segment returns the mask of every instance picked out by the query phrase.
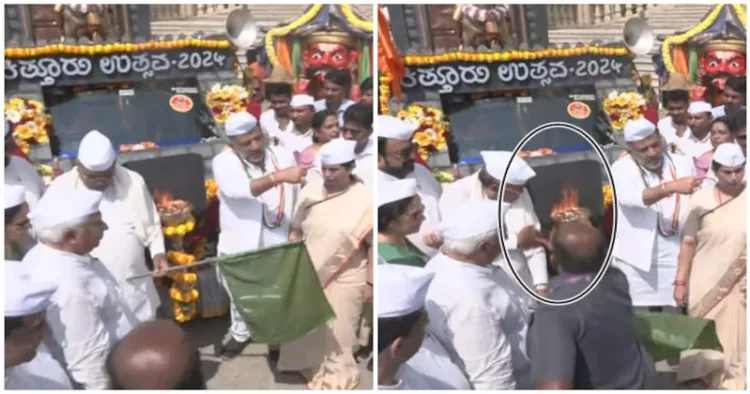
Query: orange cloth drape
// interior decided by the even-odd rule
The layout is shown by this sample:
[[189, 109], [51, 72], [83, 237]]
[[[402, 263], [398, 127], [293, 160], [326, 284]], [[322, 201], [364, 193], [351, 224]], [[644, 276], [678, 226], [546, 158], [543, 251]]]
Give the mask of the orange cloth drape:
[[688, 78], [690, 78], [690, 76], [687, 58], [687, 52], [683, 46], [675, 46], [672, 50], [672, 62], [675, 69], [678, 73], [682, 74]]
[[381, 7], [378, 7], [378, 71], [383, 74], [391, 78], [391, 88], [396, 98], [400, 100], [401, 94], [401, 80], [405, 74], [405, 66], [403, 60], [393, 42], [391, 36], [389, 21], [383, 12]]
[[276, 46], [276, 54], [280, 65], [287, 69], [291, 75], [294, 75], [292, 68], [291, 57], [291, 51], [287, 40], [283, 38], [278, 38]]

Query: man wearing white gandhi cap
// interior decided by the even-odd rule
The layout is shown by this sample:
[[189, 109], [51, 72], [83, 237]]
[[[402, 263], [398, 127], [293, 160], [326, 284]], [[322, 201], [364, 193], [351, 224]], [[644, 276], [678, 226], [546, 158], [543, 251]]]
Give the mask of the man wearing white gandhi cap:
[[[144, 248], [148, 248], [158, 275], [159, 271], [170, 267], [165, 252], [165, 246], [160, 217], [150, 192], [142, 176], [117, 164], [117, 155], [109, 138], [100, 132], [93, 130], [86, 134], [80, 144], [75, 168], [56, 178], [49, 187], [50, 192], [56, 192], [82, 189], [102, 192], [102, 199], [100, 207], [102, 219], [108, 226], [99, 246], [90, 253], [105, 264], [116, 280], [122, 283], [128, 304], [142, 322], [155, 319], [157, 309], [161, 303], [154, 281], [148, 278], [130, 281], [128, 278], [149, 273], [144, 254]], [[59, 201], [61, 209], [64, 203]]]
[[[328, 327], [324, 327], [299, 340], [282, 345], [277, 367], [278, 371], [300, 371], [308, 378], [308, 371], [313, 371], [314, 377], [309, 378], [308, 388], [350, 389], [352, 382], [359, 382], [359, 369], [353, 354], [357, 343], [364, 346], [367, 342], [372, 312], [368, 304], [372, 301], [374, 256], [373, 245], [373, 193], [353, 174], [356, 164], [355, 141], [335, 139], [323, 145], [319, 152], [323, 179], [312, 181], [302, 189], [291, 225], [289, 241], [304, 240], [311, 259], [336, 318]], [[321, 332], [330, 329], [332, 333], [322, 346], [319, 342]], [[329, 358], [324, 355], [338, 353], [337, 357]]]
[[676, 143], [680, 153], [689, 157], [696, 158], [713, 149], [710, 139], [710, 127], [713, 117], [711, 112], [712, 108], [711, 105], [703, 101], [697, 101], [691, 103], [688, 109], [689, 125], [689, 132], [684, 137], [679, 139]]
[[65, 366], [70, 377], [85, 389], [107, 389], [110, 385], [110, 379], [106, 371], [106, 358], [112, 346], [140, 323], [134, 312], [128, 305], [125, 293], [116, 279], [102, 262], [89, 254], [98, 246], [107, 225], [103, 222], [99, 209], [102, 198], [101, 192], [83, 189], [48, 191], [30, 213], [31, 222], [40, 242], [26, 254], [21, 263], [29, 267], [29, 273], [35, 280], [55, 284], [58, 288], [46, 310], [47, 318], [54, 342], [49, 344], [53, 356]]
[[302, 94], [293, 96], [290, 104], [291, 110], [291, 119], [294, 127], [289, 131], [279, 130], [276, 135], [281, 146], [292, 152], [301, 152], [313, 144], [312, 135], [313, 137], [312, 120], [315, 113], [314, 106], [314, 97]]
[[[219, 190], [218, 196], [220, 203], [220, 232], [217, 250], [220, 255], [238, 254], [286, 242], [300, 184], [304, 179], [308, 169], [296, 167], [292, 153], [281, 147], [266, 147], [265, 137], [254, 116], [246, 112], [240, 112], [230, 115], [225, 124], [225, 132], [229, 143], [212, 161], [212, 168]], [[224, 345], [221, 352], [223, 359], [236, 358], [251, 341], [251, 334], [235, 305], [231, 303], [231, 337]], [[224, 280], [216, 266], [219, 279]]]
[[429, 262], [425, 269], [437, 272], [426, 295], [426, 308], [429, 318], [428, 331], [447, 349], [452, 361], [462, 368], [475, 390], [491, 390], [522, 389], [530, 387], [530, 365], [526, 352], [525, 340], [530, 318], [530, 312], [523, 298], [514, 290], [519, 285], [502, 270], [492, 264], [501, 252], [500, 242], [497, 231], [498, 215], [498, 203], [486, 200], [468, 202], [456, 208], [446, 217], [441, 225], [441, 234], [444, 239], [444, 244], [439, 255]]
[[692, 159], [679, 155], [673, 155], [666, 152], [662, 138], [652, 123], [642, 118], [626, 123], [623, 132], [629, 155], [619, 158], [612, 166], [612, 174], [617, 192], [618, 214], [617, 235], [614, 246], [614, 264], [627, 276], [631, 298], [636, 309], [677, 312], [672, 293], [679, 251], [680, 235], [690, 196], [701, 184], [702, 178], [696, 176]]
[[53, 283], [41, 282], [30, 276], [27, 267], [19, 261], [5, 260], [4, 271], [5, 337], [5, 390], [72, 390], [73, 386], [64, 368], [52, 356], [47, 346], [43, 343], [47, 336], [46, 329], [45, 312], [58, 286]]
[[434, 274], [421, 268], [394, 264], [378, 265], [378, 390], [442, 390], [468, 390], [472, 388], [460, 368], [452, 362], [445, 348], [432, 336], [424, 332], [429, 319], [424, 308], [426, 292]]
[[26, 189], [25, 194], [26, 202], [31, 206], [35, 205], [45, 191], [45, 185], [43, 180], [36, 170], [33, 165], [26, 160], [13, 154], [15, 146], [15, 142], [12, 135], [12, 131], [9, 122], [5, 120], [5, 176], [4, 185], [20, 184]]
[[434, 256], [443, 240], [434, 232], [441, 219], [441, 215], [438, 204], [442, 193], [442, 188], [430, 171], [422, 165], [416, 165], [414, 161], [414, 146], [412, 139], [416, 126], [405, 121], [389, 116], [379, 115], [377, 120], [378, 152], [378, 180], [380, 187], [386, 187], [385, 183], [400, 179], [411, 178], [416, 180], [419, 194], [425, 207], [425, 219], [418, 233], [408, 236], [409, 240], [427, 256]]

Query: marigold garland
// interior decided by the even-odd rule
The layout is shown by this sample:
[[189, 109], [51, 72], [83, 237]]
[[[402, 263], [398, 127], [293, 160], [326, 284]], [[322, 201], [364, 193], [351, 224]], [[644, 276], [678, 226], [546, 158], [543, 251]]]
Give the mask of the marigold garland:
[[[692, 38], [700, 34], [709, 28], [716, 20], [719, 16], [725, 4], [720, 4], [715, 7], [701, 23], [681, 34], [667, 37], [662, 43], [661, 52], [664, 65], [668, 73], [671, 74], [677, 72], [672, 61], [671, 50], [672, 46], [681, 45], [685, 43]], [[742, 4], [732, 4], [731, 7], [733, 7], [739, 18], [741, 23], [746, 27], [746, 16]]]
[[612, 186], [610, 185], [605, 185], [602, 187], [603, 197], [604, 207], [606, 208], [613, 204], [613, 199]]
[[208, 202], [212, 201], [217, 197], [218, 191], [218, 185], [214, 179], [209, 179], [204, 181], [204, 183], [206, 191], [206, 201]]
[[14, 97], [4, 104], [5, 119], [10, 123], [12, 134], [17, 145], [24, 153], [29, 154], [32, 145], [37, 145], [49, 142], [48, 128], [51, 123], [51, 116], [46, 113], [45, 106], [40, 102], [33, 100], [18, 97]]
[[216, 83], [206, 95], [206, 103], [212, 114], [215, 121], [220, 124], [224, 124], [230, 115], [236, 112], [245, 111], [250, 101], [250, 95], [248, 91], [245, 87], [238, 85], [222, 85]]
[[316, 4], [311, 6], [309, 10], [298, 19], [288, 25], [272, 29], [266, 33], [265, 40], [265, 48], [267, 57], [270, 63], [275, 67], [276, 67], [280, 64], [274, 47], [274, 38], [286, 36], [295, 31], [302, 26], [312, 21], [324, 5]]
[[390, 115], [389, 101], [391, 90], [390, 86], [392, 79], [388, 76], [380, 76], [379, 81], [379, 88], [380, 92], [379, 97], [380, 113], [383, 115]]
[[586, 55], [609, 56], [626, 56], [630, 54], [626, 47], [608, 47], [584, 46], [575, 48], [550, 48], [534, 50], [516, 50], [501, 52], [493, 52], [479, 53], [459, 51], [441, 54], [427, 55], [408, 55], [403, 57], [404, 63], [408, 66], [416, 66], [435, 65], [443, 63], [458, 62], [483, 62], [487, 63], [516, 61], [523, 60], [533, 60], [549, 58], [554, 58], [573, 57]]
[[447, 148], [447, 135], [450, 130], [450, 124], [446, 121], [442, 111], [435, 108], [417, 104], [409, 106], [406, 110], [402, 110], [398, 112], [397, 117], [415, 124], [419, 125], [413, 136], [413, 141], [417, 146], [417, 152], [422, 159], [426, 160], [431, 153], [441, 151]]
[[613, 90], [603, 101], [603, 110], [608, 116], [614, 129], [618, 131], [622, 130], [626, 123], [632, 120], [642, 118], [647, 105], [645, 98], [641, 94], [634, 92], [623, 92], [619, 93]]
[[4, 52], [6, 59], [20, 59], [47, 56], [69, 55], [86, 56], [108, 55], [113, 54], [142, 52], [146, 51], [169, 50], [193, 48], [227, 49], [233, 46], [228, 40], [206, 40], [194, 38], [187, 38], [170, 41], [152, 41], [144, 43], [115, 43], [80, 45], [54, 44], [39, 47], [23, 48], [6, 48]]
[[359, 19], [352, 9], [350, 5], [340, 5], [341, 11], [344, 17], [350, 24], [359, 29], [370, 32], [374, 31], [373, 24], [371, 22]]
[[195, 228], [196, 224], [195, 219], [191, 217], [189, 220], [182, 224], [174, 226], [164, 226], [162, 229], [164, 235], [170, 237], [181, 237], [191, 232]]

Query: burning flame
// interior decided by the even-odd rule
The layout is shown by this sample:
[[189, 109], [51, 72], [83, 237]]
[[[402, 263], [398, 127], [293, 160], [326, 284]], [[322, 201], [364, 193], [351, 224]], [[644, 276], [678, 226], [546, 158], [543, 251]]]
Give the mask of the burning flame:
[[571, 186], [565, 186], [562, 191], [563, 199], [553, 207], [551, 213], [552, 216], [557, 215], [556, 214], [568, 211], [576, 211], [579, 207], [579, 193], [577, 189]]
[[172, 194], [165, 191], [163, 192], [157, 189], [155, 189], [153, 193], [153, 199], [157, 206], [158, 207], [167, 207], [171, 206], [174, 199]]

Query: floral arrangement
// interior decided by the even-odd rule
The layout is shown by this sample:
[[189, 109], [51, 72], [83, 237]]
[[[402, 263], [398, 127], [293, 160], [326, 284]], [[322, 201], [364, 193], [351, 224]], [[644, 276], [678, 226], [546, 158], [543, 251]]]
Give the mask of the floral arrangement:
[[238, 85], [222, 85], [216, 83], [206, 95], [206, 103], [212, 114], [215, 121], [220, 124], [225, 123], [228, 117], [233, 113], [245, 110], [250, 101], [250, 95], [248, 91], [245, 87]]
[[217, 197], [218, 191], [218, 185], [214, 179], [209, 179], [205, 181], [206, 196], [206, 200], [209, 202], [213, 200]]
[[451, 183], [455, 181], [456, 180], [454, 175], [449, 172], [445, 171], [434, 170], [433, 174], [438, 182], [443, 183]]
[[613, 90], [603, 101], [603, 109], [608, 116], [614, 129], [619, 131], [622, 130], [626, 123], [629, 121], [643, 117], [647, 104], [645, 99], [641, 94], [634, 92], [623, 92], [619, 93]]
[[157, 51], [193, 48], [226, 49], [231, 48], [231, 43], [227, 40], [208, 40], [193, 38], [186, 38], [169, 41], [153, 41], [141, 43], [115, 43], [83, 45], [52, 44], [38, 47], [22, 48], [5, 48], [4, 53], [6, 58], [22, 59], [25, 58], [32, 58], [44, 56], [60, 56], [64, 55], [93, 56], [150, 51]]
[[383, 75], [378, 79], [380, 80], [379, 87], [380, 92], [379, 97], [379, 103], [380, 113], [383, 115], [390, 115], [390, 109], [388, 104], [391, 91], [390, 85], [392, 81], [391, 77]]
[[613, 204], [613, 199], [612, 186], [610, 185], [605, 185], [602, 187], [603, 197], [604, 207], [606, 208]]
[[419, 156], [425, 161], [431, 153], [441, 151], [447, 148], [447, 135], [450, 129], [450, 125], [445, 119], [443, 112], [438, 109], [417, 104], [409, 106], [406, 110], [401, 110], [397, 115], [398, 118], [419, 125], [413, 136], [413, 141], [417, 146]]
[[11, 124], [12, 134], [16, 143], [23, 152], [28, 154], [32, 145], [43, 144], [49, 142], [48, 128], [51, 123], [51, 116], [46, 113], [44, 105], [40, 102], [17, 97], [13, 97], [4, 105], [5, 119]]
[[498, 52], [468, 52], [462, 51], [439, 54], [421, 55], [408, 55], [403, 57], [404, 63], [408, 66], [419, 66], [438, 65], [446, 63], [461, 62], [482, 62], [486, 63], [507, 62], [523, 60], [532, 60], [554, 58], [564, 58], [588, 55], [601, 56], [627, 56], [629, 53], [627, 47], [611, 47], [584, 46], [572, 48], [553, 48], [526, 50], [517, 50]]

